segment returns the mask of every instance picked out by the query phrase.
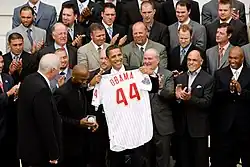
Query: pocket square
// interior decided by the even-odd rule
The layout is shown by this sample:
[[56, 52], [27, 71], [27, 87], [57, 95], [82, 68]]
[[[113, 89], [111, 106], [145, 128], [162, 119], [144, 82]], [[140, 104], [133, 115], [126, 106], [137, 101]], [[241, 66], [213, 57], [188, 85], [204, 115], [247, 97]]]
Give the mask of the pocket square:
[[196, 89], [197, 87], [198, 89], [203, 87], [201, 85], [197, 85]]

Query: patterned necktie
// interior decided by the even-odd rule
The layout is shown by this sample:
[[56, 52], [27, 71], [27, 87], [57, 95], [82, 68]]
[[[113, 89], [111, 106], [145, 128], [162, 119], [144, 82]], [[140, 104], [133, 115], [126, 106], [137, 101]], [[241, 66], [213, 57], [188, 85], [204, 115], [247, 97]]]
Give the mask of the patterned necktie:
[[37, 14], [37, 10], [36, 6], [33, 6], [34, 16], [34, 18], [35, 16], [34, 21], [36, 21]]
[[33, 46], [33, 39], [31, 35], [32, 30], [30, 29], [28, 29], [27, 32], [27, 36], [30, 42], [31, 46], [32, 48]]
[[142, 46], [140, 49], [142, 57], [144, 56], [144, 48]]
[[74, 33], [73, 28], [68, 28], [68, 31], [72, 40], [74, 40]]
[[181, 65], [183, 61], [186, 53], [185, 49], [181, 48], [180, 57], [180, 63]]
[[220, 49], [219, 47], [219, 52], [218, 63], [218, 67], [220, 67], [221, 63], [221, 58], [222, 60], [224, 48], [222, 46]]
[[112, 27], [109, 27], [107, 28], [110, 39], [112, 39], [113, 30]]
[[4, 91], [3, 84], [1, 80], [0, 83], [0, 87], [2, 91], [3, 93]]

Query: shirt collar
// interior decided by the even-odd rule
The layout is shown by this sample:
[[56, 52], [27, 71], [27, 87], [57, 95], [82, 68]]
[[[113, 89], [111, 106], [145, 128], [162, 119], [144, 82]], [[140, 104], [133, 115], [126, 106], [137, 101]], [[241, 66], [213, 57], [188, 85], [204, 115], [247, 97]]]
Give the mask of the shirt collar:
[[38, 70], [37, 72], [41, 75], [42, 75], [42, 76], [46, 81], [49, 87], [50, 87], [50, 82], [48, 78]]
[[234, 75], [237, 70], [239, 76], [243, 68], [243, 62], [242, 65], [237, 69], [235, 69], [231, 68], [231, 65], [230, 68], [231, 70], [233, 74]]
[[184, 49], [186, 53], [187, 51], [190, 47], [192, 43], [191, 43], [184, 48], [180, 46], [180, 51], [182, 51]]
[[191, 20], [188, 16], [188, 18], [185, 22], [181, 23], [178, 21], [178, 30], [181, 24], [182, 26], [183, 24], [188, 25], [190, 22]]
[[40, 0], [35, 4], [36, 5], [32, 4], [31, 2], [28, 2], [29, 6], [32, 8], [35, 6], [36, 6], [36, 11], [38, 11], [40, 3]]
[[155, 74], [159, 73], [158, 72], [159, 67], [157, 66], [155, 70], [154, 71]]
[[64, 72], [65, 77], [66, 76], [68, 72], [68, 67], [66, 68], [62, 71], [60, 69], [59, 74], [62, 72]]
[[[54, 45], [54, 46], [56, 50], [62, 48], [62, 47], [55, 42]], [[64, 46], [63, 46], [66, 51], [67, 48], [66, 43]]]
[[34, 28], [34, 26], [32, 24], [30, 27], [26, 27], [22, 24], [20, 24], [20, 25], [24, 30], [26, 33], [29, 28], [31, 31], [32, 32]]
[[[77, 1], [77, 2], [79, 9], [82, 10], [88, 6], [89, 2], [89, 0], [84, 1], [86, 2], [81, 2], [78, 0]], [[81, 5], [82, 7], [83, 8], [80, 7]], [[79, 12], [81, 13], [82, 11]]]
[[190, 75], [193, 76], [197, 76], [201, 70], [201, 67], [198, 68], [198, 69], [193, 72], [188, 71], [187, 73], [189, 77]]
[[112, 66], [111, 70], [111, 74], [115, 74], [121, 72], [125, 72], [126, 71], [124, 65], [122, 65], [121, 69], [117, 70], [119, 71], [115, 70]]
[[0, 74], [0, 83], [2, 83], [3, 84], [1, 72]]
[[99, 46], [94, 43], [92, 39], [91, 42], [97, 51], [100, 46], [102, 50], [103, 49], [103, 45]]
[[18, 59], [18, 61], [21, 57], [21, 55], [22, 53], [18, 55], [16, 55], [11, 52], [10, 53], [12, 57], [12, 59], [15, 59], [16, 56]]
[[228, 23], [229, 24], [232, 19], [232, 17], [231, 17], [226, 21], [224, 21], [220, 20], [220, 23]]
[[[230, 44], [230, 42], [228, 42], [225, 46], [222, 47], [224, 52], [225, 51], [226, 51]], [[219, 48], [220, 50], [220, 45]]]
[[102, 19], [102, 24], [104, 25], [105, 29], [107, 29], [111, 27], [113, 30], [113, 24], [110, 26], [108, 26]]
[[143, 47], [145, 53], [145, 51], [148, 41], [148, 39], [147, 39], [144, 45], [140, 46], [142, 45], [136, 44], [140, 50], [141, 47]]
[[113, 3], [116, 7], [117, 1], [118, 0], [104, 0], [104, 3]]

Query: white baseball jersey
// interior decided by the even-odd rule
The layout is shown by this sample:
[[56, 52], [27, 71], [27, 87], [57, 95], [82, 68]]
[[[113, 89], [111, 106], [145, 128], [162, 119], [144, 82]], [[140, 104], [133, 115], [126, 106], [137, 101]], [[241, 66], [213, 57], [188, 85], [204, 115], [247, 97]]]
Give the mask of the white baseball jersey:
[[153, 135], [153, 127], [151, 113], [150, 101], [148, 92], [152, 89], [151, 81], [148, 75], [141, 73], [138, 69], [136, 70], [122, 72], [115, 74], [111, 74], [103, 75], [100, 83], [96, 85], [93, 94], [92, 105], [97, 106], [103, 103], [103, 106], [107, 123], [110, 141], [110, 149], [117, 152], [122, 151], [126, 149], [131, 149], [136, 148], [150, 141]]

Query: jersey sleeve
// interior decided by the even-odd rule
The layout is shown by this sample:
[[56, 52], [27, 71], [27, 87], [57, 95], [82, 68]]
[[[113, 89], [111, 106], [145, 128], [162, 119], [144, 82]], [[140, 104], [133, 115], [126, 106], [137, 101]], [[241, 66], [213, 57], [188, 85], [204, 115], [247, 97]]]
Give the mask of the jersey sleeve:
[[137, 84], [139, 89], [149, 91], [152, 89], [152, 85], [149, 75], [141, 73], [139, 70], [134, 70], [136, 71], [133, 71], [136, 77], [136, 84]]
[[94, 106], [95, 106], [96, 109], [98, 109], [98, 107], [101, 103], [101, 94], [100, 89], [101, 91], [100, 86], [100, 84], [96, 84], [94, 90], [93, 89], [92, 103], [90, 103]]

